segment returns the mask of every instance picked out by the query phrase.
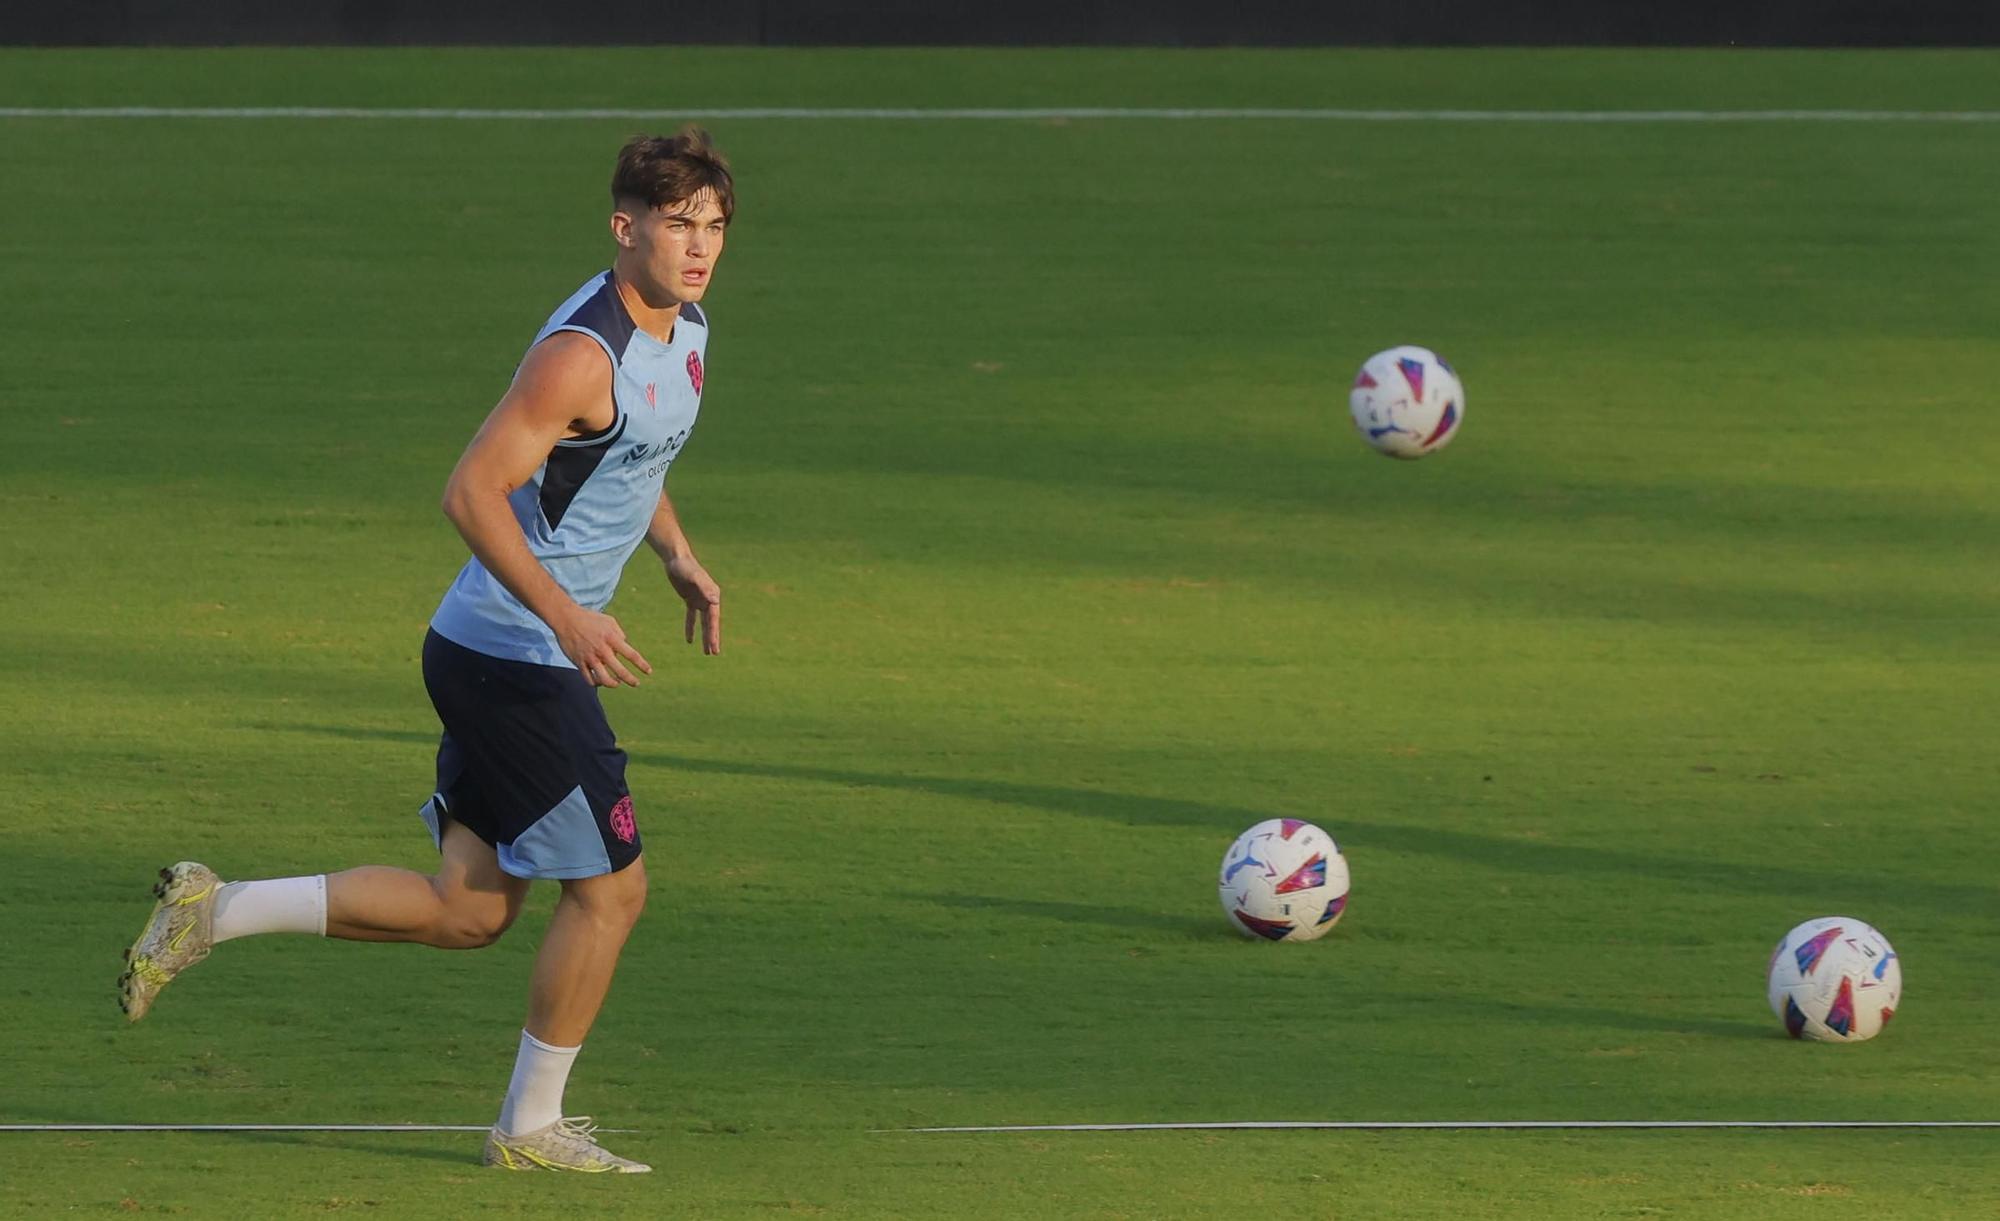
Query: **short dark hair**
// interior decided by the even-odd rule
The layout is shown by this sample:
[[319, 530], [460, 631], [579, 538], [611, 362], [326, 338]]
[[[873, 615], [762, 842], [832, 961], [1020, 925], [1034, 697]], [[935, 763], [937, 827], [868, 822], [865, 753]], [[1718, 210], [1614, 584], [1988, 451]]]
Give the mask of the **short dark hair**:
[[690, 200], [704, 190], [712, 192], [727, 222], [733, 215], [733, 180], [727, 160], [717, 151], [708, 132], [692, 123], [673, 136], [636, 136], [620, 149], [610, 188], [615, 207], [629, 200], [643, 203], [652, 210]]

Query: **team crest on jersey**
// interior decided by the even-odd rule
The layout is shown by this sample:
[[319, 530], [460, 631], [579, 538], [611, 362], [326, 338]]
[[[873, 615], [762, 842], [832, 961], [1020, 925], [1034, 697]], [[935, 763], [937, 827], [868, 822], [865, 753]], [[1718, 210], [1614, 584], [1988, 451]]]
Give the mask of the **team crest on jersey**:
[[702, 391], [704, 373], [699, 353], [691, 352], [687, 359], [686, 366], [692, 387], [698, 396]]
[[655, 383], [649, 382], [645, 388], [645, 397], [650, 409], [657, 409], [657, 392]]

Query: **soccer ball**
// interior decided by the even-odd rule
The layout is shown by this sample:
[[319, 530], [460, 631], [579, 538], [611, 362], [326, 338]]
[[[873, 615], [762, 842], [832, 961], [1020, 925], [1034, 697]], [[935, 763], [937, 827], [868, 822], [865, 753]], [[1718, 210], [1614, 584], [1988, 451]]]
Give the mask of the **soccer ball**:
[[1898, 955], [1879, 931], [1852, 917], [1833, 916], [1810, 920], [1791, 930], [1775, 947], [1768, 969], [1768, 1002], [1792, 1037], [1831, 1042], [1860, 1042], [1876, 1036], [1886, 1025], [1901, 1000], [1902, 974]]
[[1350, 883], [1347, 863], [1332, 838], [1318, 827], [1298, 819], [1270, 819], [1254, 825], [1235, 840], [1223, 859], [1219, 879], [1220, 900], [1232, 924], [1242, 935], [1278, 941], [1311, 941], [1331, 930], [1345, 909]]
[[1387, 456], [1404, 459], [1420, 458], [1445, 446], [1455, 434], [1465, 413], [1464, 390], [1455, 372], [1435, 353], [1426, 348], [1406, 345], [1379, 352], [1363, 363], [1350, 392], [1350, 408], [1356, 428], [1369, 445]]

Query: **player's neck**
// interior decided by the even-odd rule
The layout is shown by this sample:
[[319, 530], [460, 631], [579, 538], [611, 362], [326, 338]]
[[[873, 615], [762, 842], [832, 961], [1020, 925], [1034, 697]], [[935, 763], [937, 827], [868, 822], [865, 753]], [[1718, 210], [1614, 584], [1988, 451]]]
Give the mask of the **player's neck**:
[[613, 272], [613, 283], [635, 325], [650, 336], [663, 342], [670, 342], [682, 303], [675, 301], [664, 307], [657, 307], [648, 303], [626, 274], [614, 267]]

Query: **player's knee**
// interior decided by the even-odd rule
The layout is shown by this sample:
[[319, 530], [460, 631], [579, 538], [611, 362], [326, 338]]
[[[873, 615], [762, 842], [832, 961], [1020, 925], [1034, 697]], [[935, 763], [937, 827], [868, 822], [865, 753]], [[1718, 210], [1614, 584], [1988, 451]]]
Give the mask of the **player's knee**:
[[614, 909], [614, 917], [629, 928], [637, 923], [647, 903], [648, 889], [643, 864], [636, 861], [631, 865], [611, 876], [618, 879], [611, 898]]
[[512, 924], [519, 908], [511, 903], [487, 901], [473, 901], [470, 896], [460, 895], [447, 899], [437, 930], [439, 941], [448, 948], [467, 949], [483, 948], [496, 942]]
[[500, 939], [512, 922], [512, 914], [508, 912], [479, 911], [466, 913], [459, 917], [453, 929], [454, 938], [459, 948], [474, 949], [487, 947]]
[[628, 930], [637, 923], [646, 905], [648, 886], [642, 861], [635, 861], [624, 869], [589, 879], [574, 886], [570, 892], [585, 908], [593, 919], [606, 926]]

